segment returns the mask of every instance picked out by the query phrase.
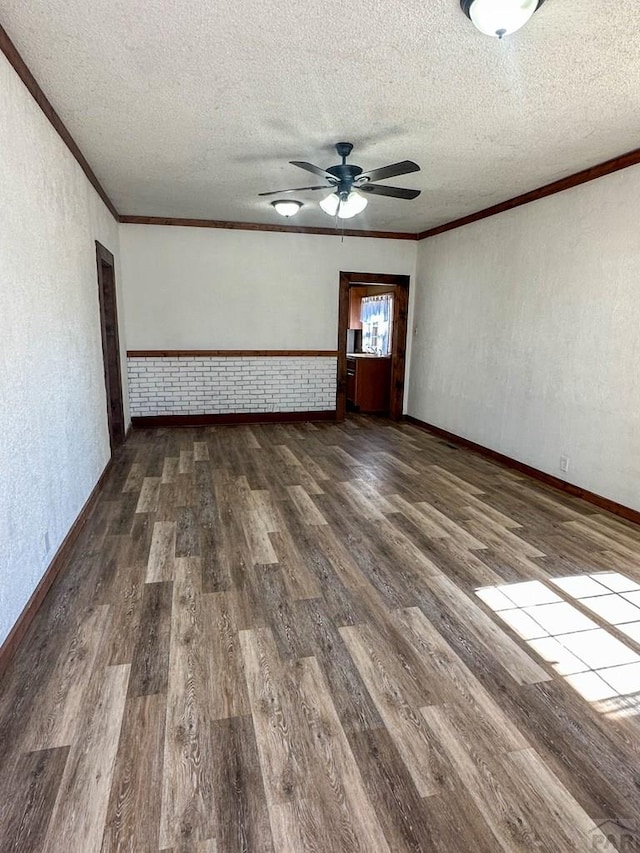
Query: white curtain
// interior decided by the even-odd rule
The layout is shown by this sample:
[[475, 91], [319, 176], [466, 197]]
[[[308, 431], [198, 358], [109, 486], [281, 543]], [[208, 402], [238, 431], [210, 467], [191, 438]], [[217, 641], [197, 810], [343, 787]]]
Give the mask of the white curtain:
[[364, 297], [361, 301], [362, 345], [363, 352], [372, 353], [379, 355], [389, 355], [391, 345], [391, 325], [393, 313], [393, 295], [387, 295]]

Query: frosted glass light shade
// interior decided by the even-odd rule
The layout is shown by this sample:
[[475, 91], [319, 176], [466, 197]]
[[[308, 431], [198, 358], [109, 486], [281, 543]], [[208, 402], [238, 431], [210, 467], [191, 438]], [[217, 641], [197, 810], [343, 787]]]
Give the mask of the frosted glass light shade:
[[337, 214], [339, 218], [347, 219], [355, 216], [363, 211], [366, 207], [368, 203], [368, 199], [366, 197], [355, 191], [351, 191], [346, 201], [341, 201]]
[[482, 33], [499, 38], [512, 33], [524, 26], [538, 8], [539, 0], [473, 0], [469, 10], [469, 15], [473, 23]]
[[340, 203], [340, 199], [336, 192], [326, 197], [319, 202], [321, 209], [330, 216], [335, 216], [337, 212]]
[[367, 199], [359, 193], [352, 190], [346, 200], [341, 199], [337, 193], [333, 193], [319, 202], [320, 206], [324, 212], [331, 216], [336, 216], [345, 219], [354, 217], [365, 209], [368, 203]]
[[296, 215], [302, 206], [301, 202], [290, 200], [278, 200], [271, 203], [276, 211], [281, 215], [287, 218]]

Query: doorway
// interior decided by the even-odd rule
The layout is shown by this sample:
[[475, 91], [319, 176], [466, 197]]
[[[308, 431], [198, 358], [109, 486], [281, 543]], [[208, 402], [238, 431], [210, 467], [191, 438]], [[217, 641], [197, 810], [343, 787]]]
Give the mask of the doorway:
[[111, 451], [112, 455], [125, 439], [125, 430], [118, 328], [115, 271], [114, 256], [102, 245], [96, 241], [96, 253], [102, 345], [106, 393], [108, 425]]
[[409, 298], [410, 276], [400, 275], [346, 272], [340, 272], [338, 335], [338, 370], [336, 416], [338, 420], [344, 420], [347, 408], [347, 384], [348, 380], [347, 357], [347, 332], [349, 328], [351, 308], [350, 292], [352, 288], [368, 285], [387, 285], [393, 293], [393, 314], [391, 324], [391, 342], [390, 346], [391, 360], [389, 396], [389, 417], [394, 420], [398, 420], [402, 417], [403, 409], [406, 356], [407, 325]]

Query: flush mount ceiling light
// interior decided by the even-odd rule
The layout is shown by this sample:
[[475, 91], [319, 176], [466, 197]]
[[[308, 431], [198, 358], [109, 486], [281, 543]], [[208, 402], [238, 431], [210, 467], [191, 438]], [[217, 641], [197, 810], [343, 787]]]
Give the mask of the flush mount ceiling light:
[[280, 215], [288, 218], [297, 214], [303, 205], [301, 202], [293, 200], [277, 200], [270, 203]]
[[479, 31], [487, 35], [496, 37], [500, 39], [516, 31], [526, 24], [535, 12], [545, 0], [460, 0], [461, 7], [464, 12], [471, 20]]
[[324, 212], [331, 216], [337, 216], [343, 219], [351, 218], [362, 212], [366, 207], [369, 201], [365, 197], [353, 189], [350, 193], [333, 193], [319, 202], [320, 206]]

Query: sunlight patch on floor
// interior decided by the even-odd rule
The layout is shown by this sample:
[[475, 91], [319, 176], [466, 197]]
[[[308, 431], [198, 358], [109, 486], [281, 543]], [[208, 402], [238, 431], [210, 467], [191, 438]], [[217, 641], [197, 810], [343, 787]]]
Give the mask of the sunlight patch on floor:
[[[598, 705], [598, 709], [608, 715], [627, 715], [640, 713], [640, 679], [640, 655], [540, 580], [478, 588], [476, 595], [523, 639], [543, 659], [549, 663], [585, 699]], [[565, 597], [580, 601], [581, 605], [640, 644], [640, 584], [617, 572], [603, 572], [594, 574], [558, 578], [549, 580]]]

